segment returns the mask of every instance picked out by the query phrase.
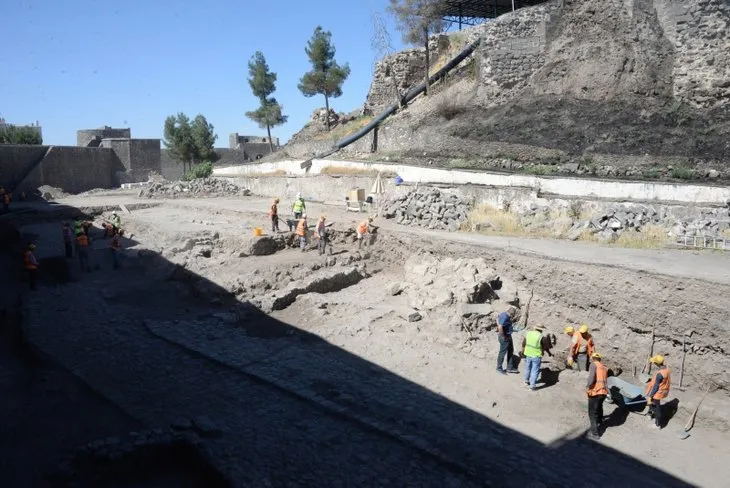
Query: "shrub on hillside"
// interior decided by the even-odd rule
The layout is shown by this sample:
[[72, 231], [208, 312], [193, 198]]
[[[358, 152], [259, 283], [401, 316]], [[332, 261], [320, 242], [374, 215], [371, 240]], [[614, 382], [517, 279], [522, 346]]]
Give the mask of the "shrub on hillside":
[[211, 162], [205, 162], [195, 165], [189, 170], [185, 173], [182, 179], [184, 181], [190, 181], [196, 179], [203, 178], [207, 178], [211, 176], [213, 172], [213, 167]]

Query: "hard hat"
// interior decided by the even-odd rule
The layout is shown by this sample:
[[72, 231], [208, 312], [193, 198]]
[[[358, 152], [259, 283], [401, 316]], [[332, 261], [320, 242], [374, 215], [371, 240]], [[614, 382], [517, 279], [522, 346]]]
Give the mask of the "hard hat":
[[304, 213], [301, 215], [303, 216], [301, 217], [306, 219], [307, 217], [306, 213]]
[[575, 330], [573, 326], [567, 326], [566, 328], [565, 326], [564, 332], [567, 334], [572, 334], [576, 331]]
[[658, 354], [650, 358], [650, 362], [657, 365], [662, 365], [664, 361], [664, 356], [659, 354]]
[[327, 216], [326, 214], [322, 214], [321, 216], [320, 214], [320, 218], [324, 220], [325, 218], [326, 220]]
[[116, 213], [118, 212], [114, 211], [113, 210], [112, 215], [116, 216], [118, 214]]
[[589, 330], [588, 326], [584, 324], [580, 326], [579, 331], [581, 333], [587, 333]]
[[36, 248], [37, 247], [33, 244], [29, 244], [28, 248], [31, 249], [31, 250]]
[[279, 203], [280, 201], [280, 200], [278, 197], [274, 199], [275, 204], [276, 203]]
[[301, 193], [297, 193], [297, 199], [300, 199], [301, 197]]
[[373, 217], [368, 217], [368, 222], [372, 222], [374, 219]]
[[591, 357], [595, 359], [602, 359], [602, 355], [600, 353], [596, 352], [592, 353]]

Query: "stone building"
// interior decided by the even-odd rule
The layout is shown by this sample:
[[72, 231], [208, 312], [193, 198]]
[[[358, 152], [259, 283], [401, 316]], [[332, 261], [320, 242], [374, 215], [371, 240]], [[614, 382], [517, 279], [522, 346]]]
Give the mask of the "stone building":
[[161, 139], [137, 139], [131, 138], [131, 128], [114, 128], [105, 126], [98, 129], [87, 129], [77, 131], [77, 147], [83, 147], [112, 149], [118, 158], [122, 165], [116, 175], [119, 183], [146, 181], [151, 172], [161, 173]]
[[243, 161], [252, 161], [257, 160], [271, 153], [271, 146], [272, 144], [275, 152], [279, 147], [279, 139], [275, 137], [271, 137], [271, 145], [268, 137], [241, 135], [237, 133], [232, 133], [229, 137], [229, 149], [243, 152]]

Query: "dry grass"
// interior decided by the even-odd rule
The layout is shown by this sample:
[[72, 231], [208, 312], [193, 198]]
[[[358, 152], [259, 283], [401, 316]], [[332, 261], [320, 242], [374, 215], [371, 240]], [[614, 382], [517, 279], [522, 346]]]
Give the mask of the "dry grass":
[[[327, 166], [320, 169], [320, 174], [335, 176], [357, 176], [376, 177], [379, 171], [374, 169], [356, 168], [340, 166]], [[395, 172], [381, 172], [381, 178], [390, 178], [395, 177]]]
[[492, 234], [505, 235], [526, 235], [526, 229], [522, 224], [519, 216], [513, 213], [498, 209], [492, 206], [483, 204], [478, 206], [471, 211], [468, 217], [467, 224], [469, 229], [473, 229], [477, 226], [481, 227], [481, 232]]
[[366, 116], [362, 116], [343, 125], [338, 125], [328, 132], [323, 132], [312, 137], [313, 140], [334, 140], [336, 141], [352, 134], [361, 129], [371, 121], [373, 117]]
[[[640, 249], [661, 249], [671, 242], [666, 229], [657, 225], [649, 225], [642, 228], [642, 232], [638, 232], [631, 230], [624, 230], [616, 241], [606, 244], [617, 247]], [[587, 242], [600, 242], [597, 236], [587, 230], [582, 233], [579, 240]]]
[[258, 172], [248, 173], [241, 176], [244, 177], [256, 178], [261, 177], [279, 177], [284, 176], [288, 173], [284, 170], [280, 169], [275, 171], [267, 172]]

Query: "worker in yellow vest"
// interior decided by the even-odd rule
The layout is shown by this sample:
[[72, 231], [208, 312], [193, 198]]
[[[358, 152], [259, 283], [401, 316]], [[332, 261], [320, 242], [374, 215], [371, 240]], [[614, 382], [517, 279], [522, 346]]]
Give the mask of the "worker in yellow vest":
[[306, 206], [304, 201], [300, 193], [298, 193], [295, 201], [292, 207], [292, 210], [294, 214], [294, 218], [298, 220], [302, 218], [304, 213], [306, 210]]
[[536, 391], [536, 384], [540, 371], [542, 356], [547, 352], [551, 357], [550, 348], [551, 348], [550, 339], [544, 334], [545, 328], [543, 325], [536, 325], [533, 330], [527, 332], [523, 338], [522, 347], [522, 352], [525, 359], [525, 371], [524, 382], [532, 391]]
[[669, 368], [664, 365], [664, 357], [661, 355], [655, 355], [648, 361], [660, 368], [654, 375], [652, 379], [647, 385], [645, 393], [647, 398], [647, 404], [650, 409], [650, 415], [654, 417], [654, 422], [650, 425], [657, 430], [663, 428], [663, 415], [662, 411], [661, 400], [666, 399], [669, 395], [671, 383], [671, 373]]
[[607, 378], [608, 380], [608, 368], [603, 364], [601, 354], [597, 352], [592, 352], [591, 356], [592, 362], [589, 369], [587, 383], [588, 411], [590, 423], [590, 430], [588, 436], [593, 439], [599, 439], [601, 435], [600, 428], [601, 430], [603, 419], [603, 404], [608, 393]]

